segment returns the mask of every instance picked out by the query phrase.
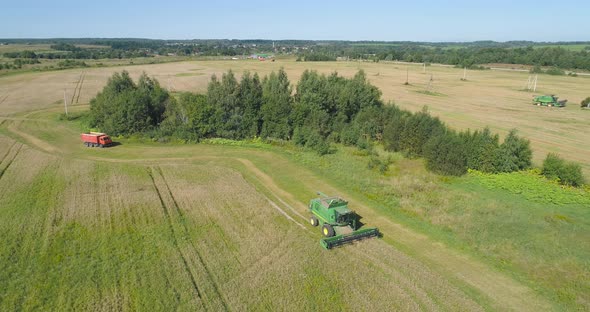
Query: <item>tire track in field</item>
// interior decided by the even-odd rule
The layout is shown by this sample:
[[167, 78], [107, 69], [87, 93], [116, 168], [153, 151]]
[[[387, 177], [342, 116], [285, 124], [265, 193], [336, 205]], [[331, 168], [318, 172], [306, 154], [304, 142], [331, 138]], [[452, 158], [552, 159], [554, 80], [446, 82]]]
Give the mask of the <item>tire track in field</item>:
[[72, 95], [70, 103], [73, 104], [76, 98], [76, 94], [80, 92], [78, 92], [79, 85], [81, 85], [81, 82], [83, 79], [84, 72], [81, 72], [79, 77], [76, 83], [73, 94]]
[[[2, 171], [0, 171], [0, 178], [1, 180], [4, 174], [9, 168], [17, 157], [21, 150], [23, 146], [21, 143], [14, 154]], [[16, 143], [12, 145], [8, 153], [5, 155], [0, 163], [1, 165], [10, 152], [12, 148]]]
[[5, 96], [5, 97], [0, 100], [0, 105], [10, 96], [8, 95]]
[[[227, 303], [223, 297], [216, 282], [213, 278], [213, 275], [208, 267], [205, 263], [200, 253], [196, 247], [190, 239], [189, 241], [196, 255], [199, 262], [205, 270], [207, 277], [210, 281], [216, 294], [220, 300], [225, 310], [229, 311]], [[157, 166], [156, 165], [155, 170], [160, 176], [172, 201], [174, 208], [180, 217], [180, 223], [184, 229], [184, 233], [187, 234], [190, 232], [187, 227], [184, 215], [181, 210], [175, 198], [172, 193], [171, 189], [162, 172], [161, 167]], [[163, 205], [165, 204], [158, 189], [158, 195]], [[167, 214], [167, 217], [171, 223], [171, 220], [169, 214]], [[155, 181], [154, 182], [154, 186], [156, 186]], [[153, 167], [151, 171], [154, 171]], [[153, 177], [152, 175], [152, 180], [154, 180]]]
[[179, 246], [177, 238], [172, 222], [168, 209], [162, 197], [162, 194], [155, 181], [153, 173], [153, 168], [149, 168], [147, 171], [149, 177], [150, 177], [153, 186], [159, 199], [161, 207], [163, 211], [167, 221], [169, 229], [172, 235], [173, 244], [175, 248], [180, 256], [182, 260], [185, 271], [189, 276], [192, 285], [204, 309], [207, 310], [202, 298], [201, 293], [197, 285], [195, 277], [190, 269], [187, 261]]
[[[0, 165], [1, 165], [10, 153], [10, 152], [12, 149], [17, 143], [18, 142], [14, 141], [13, 142], [7, 150], [7, 151], [4, 155], [0, 161]], [[0, 125], [2, 124], [1, 122]]]
[[[301, 214], [290, 205], [284, 201], [281, 197], [274, 192], [269, 188], [272, 188], [280, 192], [283, 196], [292, 194], [287, 193], [277, 186], [271, 177], [264, 173], [249, 160], [241, 158], [236, 158], [236, 160], [242, 163], [250, 172], [254, 174], [256, 178], [262, 185], [269, 186], [267, 189], [274, 197], [296, 215], [304, 220], [309, 220]], [[295, 222], [297, 221], [290, 218]]]
[[[347, 194], [322, 181], [318, 180], [321, 187], [326, 190], [341, 193], [348, 198], [350, 203], [358, 208], [363, 216], [372, 220], [374, 225], [379, 227], [389, 237], [384, 237], [383, 241], [389, 245], [399, 244], [416, 251], [415, 257], [430, 266], [436, 267], [438, 272], [474, 289], [490, 300], [492, 306], [500, 310], [517, 310], [528, 311], [549, 310], [550, 303], [536, 294], [534, 290], [504, 274], [500, 273], [480, 262], [443, 244], [392, 220], [382, 216]], [[112, 162], [127, 162], [140, 163], [162, 161], [182, 161], [222, 159], [233, 159], [239, 161], [253, 174], [261, 173], [264, 175], [259, 177], [264, 183], [265, 190], [270, 189], [288, 202], [296, 203], [295, 207], [302, 211], [306, 205], [298, 201], [292, 194], [278, 186], [271, 177], [260, 171], [250, 160], [237, 157], [213, 156], [194, 156], [170, 158], [163, 157], [146, 159], [110, 159], [103, 157], [89, 157], [94, 160]]]
[[78, 94], [76, 98], [76, 104], [79, 103], [79, 100], [82, 88], [85, 78], [86, 72], [83, 72], [81, 78], [78, 89]]
[[[498, 274], [481, 263], [471, 259], [462, 254], [455, 253], [444, 245], [430, 240], [427, 236], [413, 231], [398, 223], [380, 216], [360, 202], [344, 194], [352, 205], [356, 206], [368, 219], [374, 220], [374, 224], [387, 233], [391, 237], [395, 237], [396, 242], [411, 247], [415, 250], [420, 251], [420, 258], [441, 268], [440, 272], [456, 277], [464, 283], [474, 288], [484, 294], [493, 301], [494, 306], [499, 309], [528, 310], [534, 311], [543, 310], [548, 310], [549, 304], [542, 298], [536, 295], [534, 291], [526, 286], [519, 283], [502, 274]], [[276, 184], [272, 178], [260, 170], [249, 159], [234, 158], [246, 166], [248, 170], [258, 176], [263, 180], [265, 187], [273, 190], [283, 198], [299, 204], [298, 207], [303, 209], [305, 205], [295, 199], [293, 195]], [[324, 189], [330, 190], [334, 188], [322, 182]], [[391, 244], [391, 238], [382, 240], [387, 244]]]
[[298, 222], [289, 215], [274, 202], [267, 197], [265, 196], [263, 196], [269, 203], [275, 209], [289, 220], [293, 222], [299, 226], [304, 230], [308, 230], [307, 229], [305, 226]]
[[58, 154], [58, 150], [53, 146], [45, 141], [18, 129], [18, 127], [22, 122], [24, 120], [14, 120], [20, 122], [13, 122], [6, 128], [11, 132], [19, 136], [29, 142], [31, 145], [51, 154]]
[[80, 76], [76, 82], [76, 85], [75, 85], [73, 93], [70, 100], [70, 103], [73, 104], [73, 100], [74, 101], [78, 86], [79, 82], [80, 82], [81, 76]]

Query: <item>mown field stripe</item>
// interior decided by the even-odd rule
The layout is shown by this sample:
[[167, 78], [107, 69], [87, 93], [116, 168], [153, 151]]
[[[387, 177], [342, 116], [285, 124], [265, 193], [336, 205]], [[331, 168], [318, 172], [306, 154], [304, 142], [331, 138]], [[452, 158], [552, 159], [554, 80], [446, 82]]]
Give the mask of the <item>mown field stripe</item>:
[[[0, 171], [0, 178], [1, 180], [4, 175], [4, 174], [9, 168], [17, 157], [21, 150], [23, 146], [23, 144], [20, 144], [13, 156], [9, 161], [7, 165]], [[4, 157], [1, 163], [0, 161], [0, 165], [4, 160]], [[14, 144], [13, 145], [14, 147]], [[7, 154], [8, 156], [8, 153]]]
[[167, 207], [162, 197], [162, 195], [155, 181], [153, 173], [153, 168], [149, 168], [147, 171], [160, 202], [160, 204], [166, 218], [168, 226], [172, 236], [172, 241], [174, 246], [181, 258], [183, 263], [184, 268], [190, 279], [194, 290], [199, 298], [202, 305], [205, 310], [207, 309], [203, 302], [201, 294], [195, 278], [190, 268], [186, 259], [179, 246], [178, 242], [169, 212]]
[[[227, 303], [223, 297], [218, 285], [214, 278], [210, 270], [204, 261], [201, 254], [191, 240], [190, 243], [193, 248], [198, 260], [204, 269], [206, 273], [209, 280], [210, 280], [214, 290], [224, 308], [224, 310], [229, 311]], [[180, 223], [183, 227], [185, 236], [188, 236], [189, 231], [187, 226], [186, 221], [176, 200], [173, 195], [168, 183], [165, 178], [162, 172], [161, 167], [157, 166], [155, 170], [160, 176], [164, 184], [173, 203], [173, 205], [180, 217]], [[166, 207], [152, 175], [150, 175], [155, 186], [159, 197], [163, 207]], [[172, 228], [171, 218], [166, 210], [166, 216], [170, 223], [170, 227]], [[173, 230], [174, 240], [178, 249], [178, 244]], [[186, 261], [183, 256], [183, 259], [188, 269], [188, 265]]]

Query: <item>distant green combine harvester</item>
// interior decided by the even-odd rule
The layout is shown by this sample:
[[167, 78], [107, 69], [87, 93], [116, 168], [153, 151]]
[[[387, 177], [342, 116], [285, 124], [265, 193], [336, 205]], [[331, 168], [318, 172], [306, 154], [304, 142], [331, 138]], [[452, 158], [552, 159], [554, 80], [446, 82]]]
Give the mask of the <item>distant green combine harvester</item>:
[[533, 101], [534, 104], [538, 106], [557, 107], [565, 107], [567, 102], [567, 100], [563, 100], [559, 101], [557, 96], [551, 95], [542, 95], [540, 96], [534, 96]]

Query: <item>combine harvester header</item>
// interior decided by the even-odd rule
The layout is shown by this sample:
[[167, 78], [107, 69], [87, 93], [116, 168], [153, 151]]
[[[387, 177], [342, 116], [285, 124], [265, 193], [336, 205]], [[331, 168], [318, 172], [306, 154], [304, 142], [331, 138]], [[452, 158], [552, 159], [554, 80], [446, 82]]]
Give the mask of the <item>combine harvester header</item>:
[[360, 216], [348, 208], [348, 202], [339, 197], [330, 197], [320, 192], [317, 193], [322, 197], [310, 200], [309, 209], [311, 213], [310, 222], [312, 226], [321, 226], [324, 238], [320, 240], [320, 245], [326, 249], [329, 249], [359, 240], [367, 238], [380, 236], [378, 228], [367, 228], [359, 229], [361, 225], [360, 221]]

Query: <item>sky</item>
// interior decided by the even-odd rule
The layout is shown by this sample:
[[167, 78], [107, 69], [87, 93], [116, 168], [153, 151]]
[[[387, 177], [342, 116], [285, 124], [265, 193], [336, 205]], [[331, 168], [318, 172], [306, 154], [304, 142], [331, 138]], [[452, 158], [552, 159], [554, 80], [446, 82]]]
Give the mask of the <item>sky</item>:
[[432, 1], [416, 0], [394, 1], [323, 1], [319, 0], [281, 1], [235, 1], [231, 0], [189, 1], [114, 0], [77, 1], [16, 1], [0, 0], [0, 38], [140, 38], [163, 39], [275, 39], [409, 41], [466, 41], [487, 40], [502, 41], [519, 40], [542, 41], [590, 41], [590, 1], [571, 0], [535, 1], [526, 0], [466, 1]]

